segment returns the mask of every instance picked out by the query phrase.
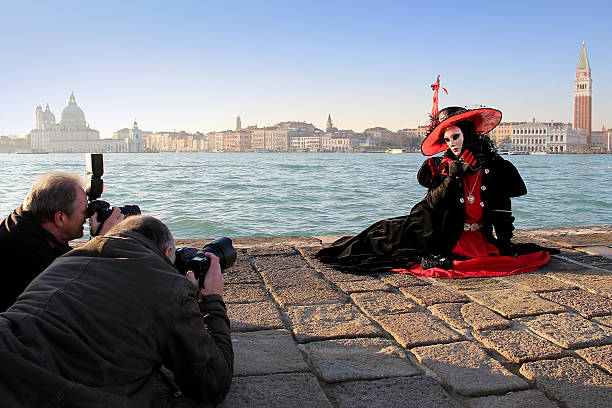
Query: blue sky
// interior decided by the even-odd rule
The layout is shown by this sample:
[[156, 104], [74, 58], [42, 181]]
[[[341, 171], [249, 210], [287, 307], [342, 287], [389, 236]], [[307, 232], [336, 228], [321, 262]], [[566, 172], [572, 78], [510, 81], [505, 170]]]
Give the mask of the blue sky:
[[379, 125], [394, 130], [424, 124], [431, 107], [431, 85], [438, 73], [449, 94], [440, 96], [440, 105], [485, 105], [502, 109], [506, 121], [532, 120], [573, 121], [573, 81], [583, 39], [586, 43], [593, 79], [593, 130], [612, 126], [612, 30], [609, 23], [612, 7], [608, 2], [594, 1], [450, 1], [383, 1], [227, 1], [115, 1], [93, 2], [59, 1], [1, 2], [0, 31], [3, 58], [0, 63], [0, 134], [25, 134], [35, 127], [35, 106], [48, 103], [58, 119], [73, 90], [89, 124], [105, 137], [137, 120], [144, 130], [212, 131], [234, 128], [236, 114], [240, 114], [243, 125], [268, 125], [285, 120], [302, 120], [323, 128], [329, 112], [338, 128], [360, 130]]

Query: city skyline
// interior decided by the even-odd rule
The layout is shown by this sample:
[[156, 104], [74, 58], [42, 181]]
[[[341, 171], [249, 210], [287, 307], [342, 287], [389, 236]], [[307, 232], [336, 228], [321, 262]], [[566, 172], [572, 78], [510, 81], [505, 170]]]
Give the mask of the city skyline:
[[217, 4], [205, 2], [184, 2], [178, 5], [139, 2], [92, 4], [61, 1], [53, 4], [6, 4], [6, 19], [0, 30], [6, 40], [5, 62], [0, 69], [4, 89], [0, 112], [0, 135], [13, 134], [24, 136], [36, 126], [33, 119], [36, 106], [49, 104], [53, 112], [59, 113], [73, 90], [86, 114], [86, 121], [105, 138], [137, 121], [142, 129], [161, 131], [179, 130], [208, 132], [234, 128], [237, 114], [242, 118], [242, 126], [265, 126], [288, 120], [303, 121], [324, 129], [329, 112], [337, 128], [359, 130], [379, 126], [394, 130], [425, 125], [432, 95], [429, 86], [438, 74], [449, 94], [440, 95], [440, 105], [484, 105], [502, 109], [504, 121], [545, 121], [572, 122], [574, 76], [584, 39], [593, 74], [592, 130], [612, 127], [612, 75], [609, 39], [612, 31], [601, 18], [610, 14], [612, 7], [606, 4], [574, 6], [571, 2], [518, 2], [508, 5], [473, 2], [439, 2], [431, 6], [384, 1], [376, 4], [352, 2], [293, 4], [277, 2]]

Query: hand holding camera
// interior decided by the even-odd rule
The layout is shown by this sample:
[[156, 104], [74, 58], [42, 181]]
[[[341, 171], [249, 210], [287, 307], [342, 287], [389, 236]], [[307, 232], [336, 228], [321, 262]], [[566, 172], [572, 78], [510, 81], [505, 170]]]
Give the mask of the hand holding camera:
[[[197, 284], [200, 289], [202, 294], [221, 294], [223, 287], [223, 279], [221, 276], [222, 271], [231, 267], [234, 263], [237, 257], [237, 253], [233, 247], [231, 239], [226, 237], [222, 237], [207, 244], [199, 251], [195, 248], [191, 247], [182, 247], [175, 249], [176, 256], [175, 265], [179, 272], [184, 275]], [[193, 272], [193, 274], [187, 272]]]

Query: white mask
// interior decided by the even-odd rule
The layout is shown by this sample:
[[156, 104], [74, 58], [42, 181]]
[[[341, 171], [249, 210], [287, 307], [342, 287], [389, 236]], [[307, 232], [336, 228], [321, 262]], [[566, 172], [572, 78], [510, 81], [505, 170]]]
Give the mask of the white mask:
[[456, 157], [459, 157], [460, 152], [461, 153], [464, 141], [464, 136], [462, 130], [457, 126], [454, 125], [449, 127], [444, 131], [443, 138], [444, 141], [452, 152], [453, 152]]

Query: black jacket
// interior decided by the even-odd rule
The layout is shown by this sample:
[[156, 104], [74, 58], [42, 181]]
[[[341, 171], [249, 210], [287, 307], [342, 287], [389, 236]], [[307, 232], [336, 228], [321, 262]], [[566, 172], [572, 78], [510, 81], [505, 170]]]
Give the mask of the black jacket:
[[[344, 237], [319, 251], [315, 256], [322, 261], [335, 266], [341, 270], [354, 273], [373, 273], [387, 271], [391, 268], [404, 268], [414, 263], [419, 263], [421, 255], [430, 254], [448, 254], [454, 247], [463, 230], [465, 214], [463, 179], [448, 175], [446, 162], [443, 157], [433, 157], [426, 160], [416, 176], [420, 184], [428, 188], [425, 198], [414, 206], [409, 215], [386, 219], [377, 222], [356, 236]], [[526, 194], [526, 188], [516, 168], [509, 162], [498, 156], [485, 160], [482, 166], [483, 170], [481, 196], [483, 204], [484, 232], [488, 240], [495, 245], [501, 241], [508, 242], [512, 236], [514, 218], [511, 214], [510, 198]], [[499, 240], [492, 238], [494, 229]]]
[[118, 237], [99, 237], [59, 258], [32, 282], [16, 303], [0, 316], [0, 400], [3, 406], [70, 407], [146, 407], [150, 402], [153, 380], [162, 364], [174, 373], [176, 382], [183, 393], [197, 400], [216, 403], [221, 401], [229, 391], [233, 369], [233, 352], [226, 309], [219, 295], [206, 296], [199, 304], [196, 299], [197, 288], [176, 270], [159, 249], [141, 234], [127, 231]]
[[24, 211], [19, 207], [8, 216], [0, 223], [0, 259], [2, 259], [2, 271], [0, 275], [2, 282], [0, 293], [0, 312], [5, 311], [17, 298], [34, 278], [40, 273], [59, 256], [71, 250], [68, 244], [59, 242], [52, 234], [43, 228], [33, 219], [28, 211]]

